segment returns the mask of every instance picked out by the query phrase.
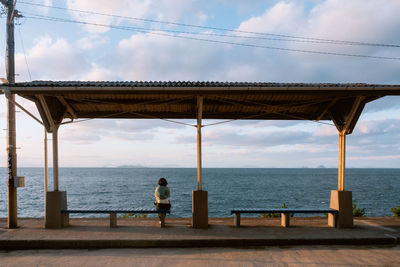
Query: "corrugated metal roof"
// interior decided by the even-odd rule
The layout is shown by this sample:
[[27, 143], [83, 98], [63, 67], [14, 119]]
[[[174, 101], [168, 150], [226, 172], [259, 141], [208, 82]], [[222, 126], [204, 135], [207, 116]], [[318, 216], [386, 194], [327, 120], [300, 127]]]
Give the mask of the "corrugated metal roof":
[[346, 88], [371, 87], [369, 88], [378, 87], [399, 87], [399, 85], [377, 84], [355, 83], [284, 83], [262, 82], [229, 82], [207, 81], [34, 81], [30, 82], [15, 83], [9, 86], [14, 87], [337, 87]]
[[[400, 95], [400, 85], [387, 85], [356, 83], [277, 83], [174, 81], [159, 82], [155, 81], [127, 81], [123, 82], [101, 81], [36, 81], [7, 85], [10, 91], [35, 102], [48, 130], [52, 123], [58, 124], [65, 118], [138, 118], [191, 119], [197, 118], [197, 96], [203, 96], [203, 119], [247, 119], [270, 120], [333, 120], [338, 128], [351, 123], [350, 132], [353, 128], [366, 103], [387, 95]], [[49, 119], [46, 113], [52, 114]]]

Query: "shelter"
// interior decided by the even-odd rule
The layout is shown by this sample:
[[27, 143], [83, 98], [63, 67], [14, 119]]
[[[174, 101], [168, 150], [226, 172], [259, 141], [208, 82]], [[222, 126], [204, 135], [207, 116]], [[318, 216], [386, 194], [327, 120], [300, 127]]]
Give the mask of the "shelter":
[[148, 118], [161, 119], [197, 119], [198, 162], [197, 177], [197, 190], [193, 191], [193, 227], [203, 228], [208, 226], [208, 208], [207, 191], [202, 189], [201, 138], [202, 119], [255, 120], [332, 120], [339, 133], [339, 157], [338, 190], [332, 190], [330, 207], [339, 210], [338, 227], [348, 227], [353, 225], [351, 191], [345, 191], [345, 136], [351, 134], [366, 103], [388, 95], [400, 95], [400, 85], [353, 84], [303, 83], [242, 83], [220, 82], [88, 82], [72, 81], [36, 81], [31, 82], [10, 84], [3, 86], [6, 94], [16, 94], [34, 102], [41, 116], [41, 120], [47, 131], [53, 133], [53, 152], [54, 190], [46, 193], [56, 202], [61, 204], [55, 207], [46, 206], [46, 221], [55, 221], [62, 226], [59, 208], [66, 204], [66, 193], [58, 190], [58, 166], [57, 133], [59, 126], [77, 119], [98, 118], [115, 118], [138, 119]]

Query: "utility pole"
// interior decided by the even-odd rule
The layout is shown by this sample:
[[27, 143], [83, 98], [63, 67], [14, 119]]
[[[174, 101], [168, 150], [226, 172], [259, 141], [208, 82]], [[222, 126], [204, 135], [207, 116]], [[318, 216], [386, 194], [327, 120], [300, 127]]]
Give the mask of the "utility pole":
[[[8, 188], [8, 228], [18, 228], [17, 207], [17, 187], [15, 187], [15, 178], [17, 175], [17, 166], [16, 143], [15, 103], [15, 94], [10, 94], [7, 98], [7, 113], [8, 117], [7, 130], [7, 146], [8, 164], [7, 168]], [[17, 14], [13, 0], [1, 0], [1, 2], [5, 7], [7, 11], [6, 33], [7, 35], [7, 47], [6, 58], [7, 62], [6, 67], [8, 84], [12, 84], [15, 83], [14, 47], [14, 18]]]

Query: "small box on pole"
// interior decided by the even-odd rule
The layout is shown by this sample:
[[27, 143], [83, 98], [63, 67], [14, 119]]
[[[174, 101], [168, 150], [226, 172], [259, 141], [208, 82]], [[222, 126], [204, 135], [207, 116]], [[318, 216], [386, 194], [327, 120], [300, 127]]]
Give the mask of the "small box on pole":
[[23, 176], [15, 176], [14, 179], [14, 188], [21, 187], [25, 187], [25, 177]]

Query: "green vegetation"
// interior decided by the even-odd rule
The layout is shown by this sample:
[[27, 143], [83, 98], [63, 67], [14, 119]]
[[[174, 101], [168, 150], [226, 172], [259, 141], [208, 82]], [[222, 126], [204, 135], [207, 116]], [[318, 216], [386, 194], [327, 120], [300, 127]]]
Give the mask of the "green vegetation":
[[363, 217], [367, 216], [365, 214], [365, 208], [358, 208], [357, 209], [356, 204], [353, 203], [352, 205], [353, 211], [353, 216], [356, 217]]
[[[256, 216], [259, 218], [275, 218], [280, 217], [280, 214], [276, 213], [264, 213], [261, 215]], [[281, 208], [285, 209], [287, 208], [286, 203], [283, 203], [283, 204]]]
[[[126, 214], [126, 213], [122, 215], [121, 218], [129, 218], [133, 219], [138, 218], [147, 218], [147, 214], [143, 213], [145, 214], [140, 214], [130, 213]], [[131, 207], [133, 209], [135, 208], [133, 203]]]
[[400, 215], [400, 204], [399, 206], [391, 208], [391, 210], [394, 216], [399, 217]]

